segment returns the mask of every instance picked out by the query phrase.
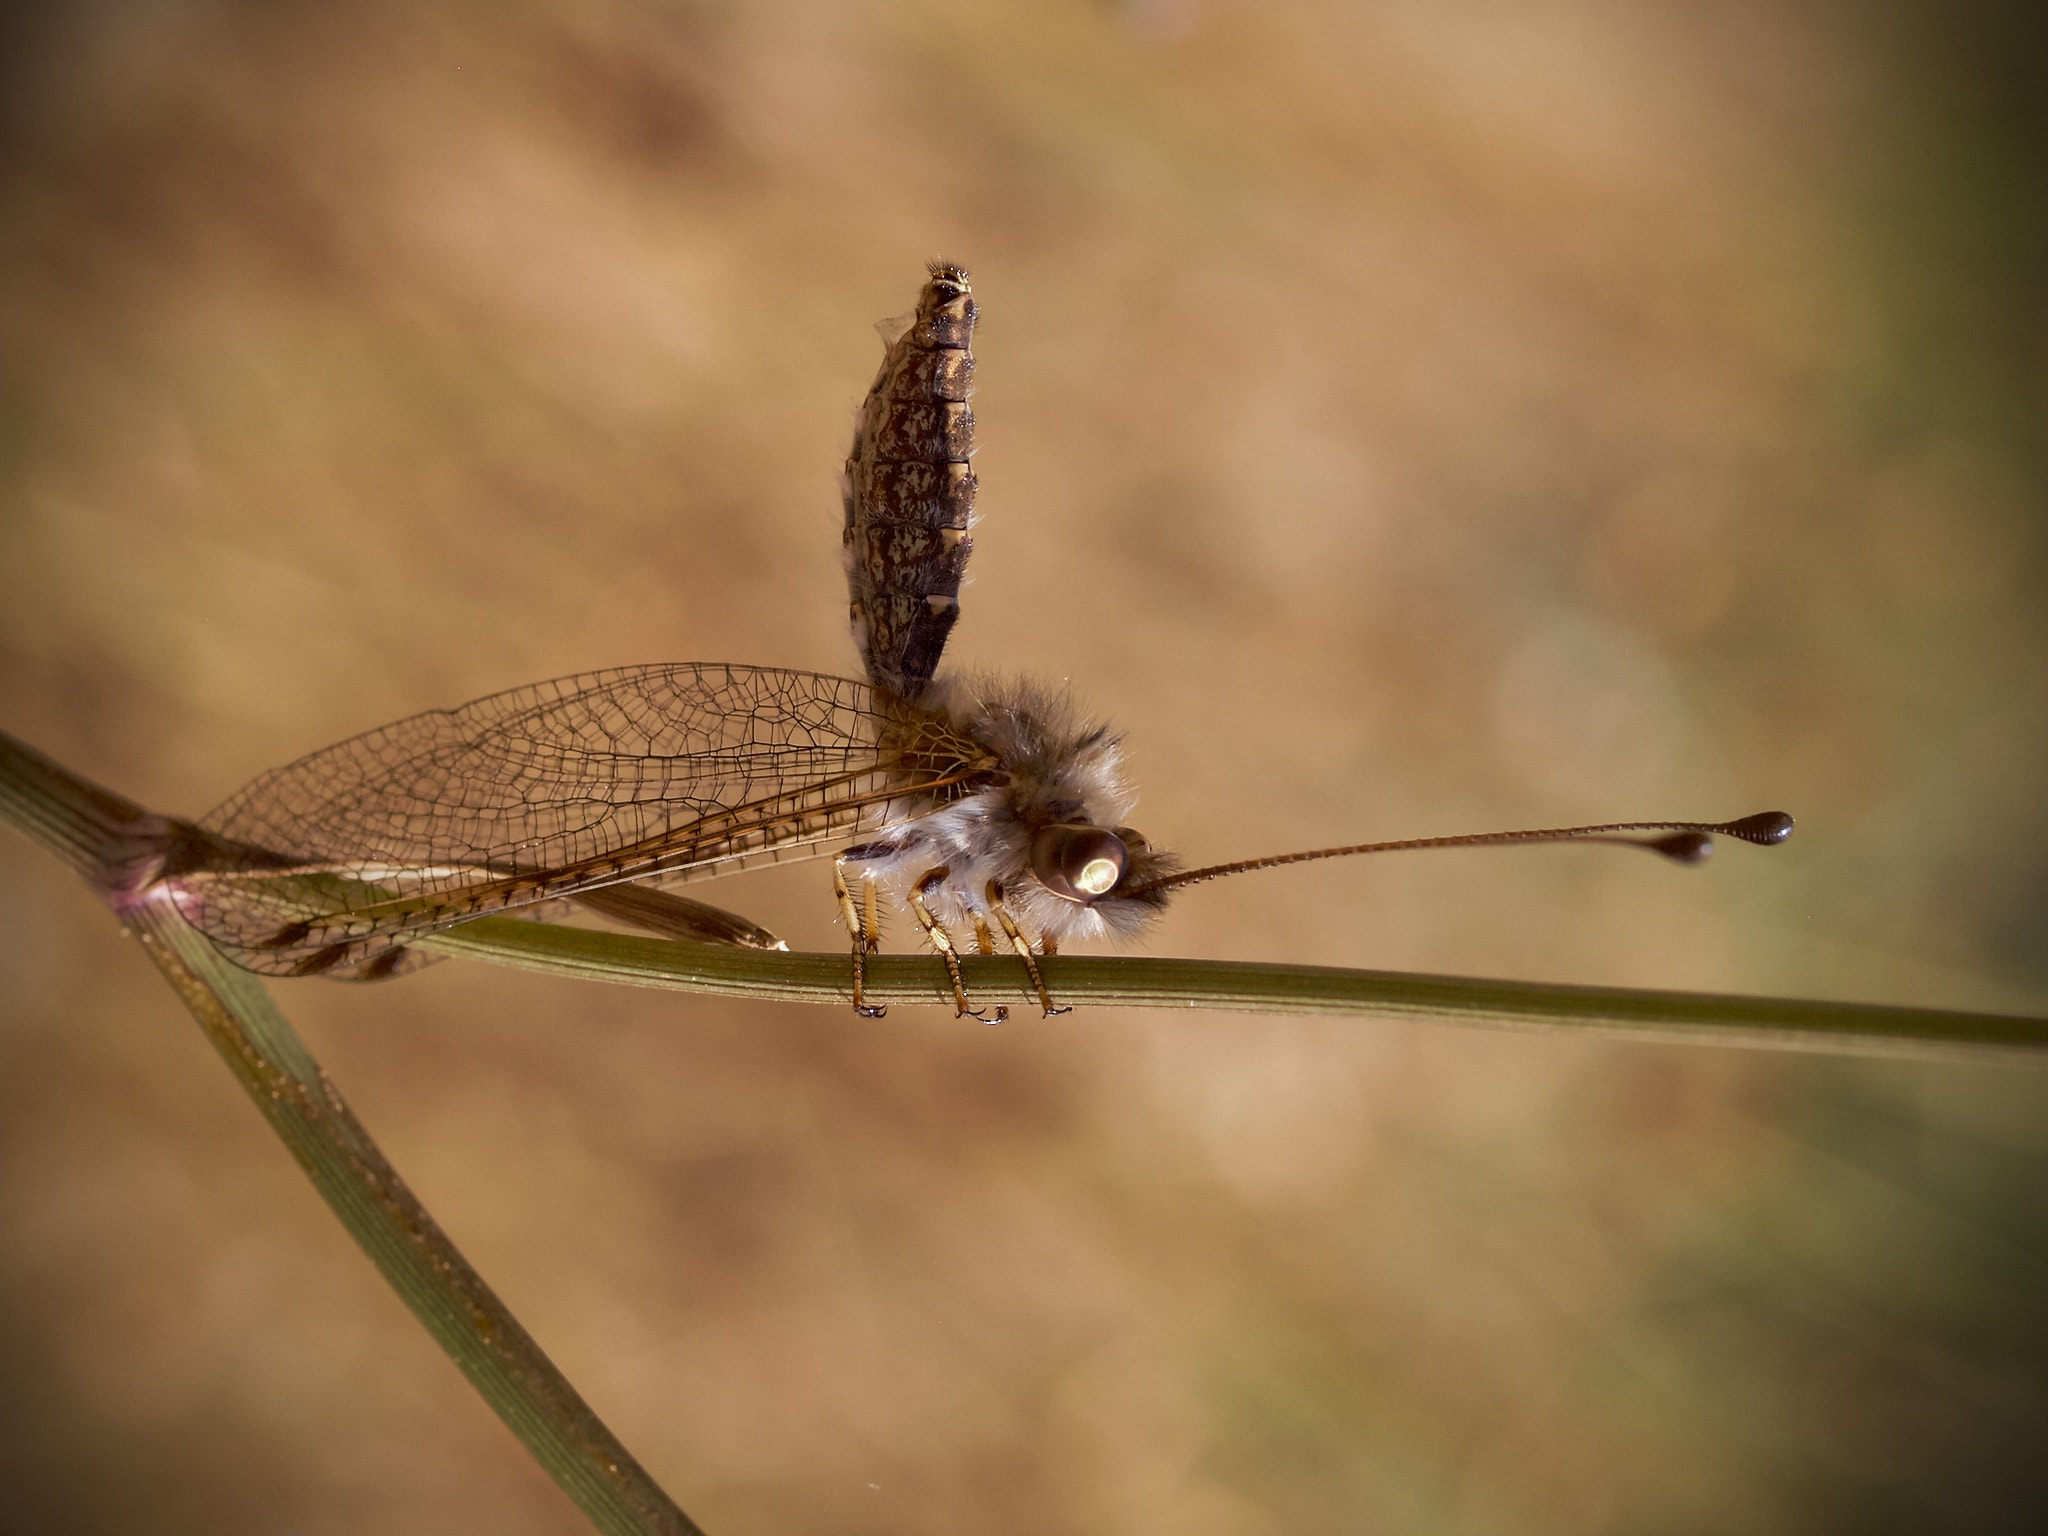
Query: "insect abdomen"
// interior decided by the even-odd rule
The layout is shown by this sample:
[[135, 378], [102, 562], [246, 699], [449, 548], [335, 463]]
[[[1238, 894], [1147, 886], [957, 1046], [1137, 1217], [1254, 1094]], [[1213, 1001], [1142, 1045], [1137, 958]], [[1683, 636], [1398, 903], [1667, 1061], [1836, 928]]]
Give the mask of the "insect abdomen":
[[906, 329], [890, 343], [880, 371], [861, 408], [846, 474], [846, 555], [853, 626], [869, 679], [877, 687], [914, 701], [930, 682], [958, 612], [958, 591], [972, 544], [970, 532], [976, 484], [969, 463], [973, 449], [973, 418], [967, 402], [973, 370], [971, 342], [977, 311], [965, 269], [935, 264]]

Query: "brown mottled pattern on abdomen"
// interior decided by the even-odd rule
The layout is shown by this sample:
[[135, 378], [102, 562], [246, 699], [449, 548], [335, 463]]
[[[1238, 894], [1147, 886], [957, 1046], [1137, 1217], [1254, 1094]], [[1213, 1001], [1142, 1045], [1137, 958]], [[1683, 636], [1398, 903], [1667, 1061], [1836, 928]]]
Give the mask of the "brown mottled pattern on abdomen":
[[907, 700], [918, 699], [934, 673], [958, 610], [958, 591], [972, 544], [969, 534], [976, 484], [969, 463], [973, 448], [973, 419], [967, 403], [973, 368], [971, 341], [977, 310], [964, 268], [935, 265], [907, 328], [892, 341], [861, 410], [846, 472], [845, 541], [853, 628], [871, 684]]

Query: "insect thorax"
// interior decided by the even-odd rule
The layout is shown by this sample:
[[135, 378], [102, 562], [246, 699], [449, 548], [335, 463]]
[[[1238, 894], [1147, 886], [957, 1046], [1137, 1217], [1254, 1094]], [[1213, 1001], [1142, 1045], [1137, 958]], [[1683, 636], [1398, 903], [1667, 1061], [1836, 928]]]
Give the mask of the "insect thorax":
[[[933, 683], [922, 706], [900, 706], [904, 762], [920, 761], [928, 782], [944, 759], [976, 766], [958, 791], [922, 792], [915, 802], [901, 802], [893, 824], [849, 853], [862, 871], [898, 889], [941, 868], [948, 873], [926, 896], [941, 922], [964, 923], [985, 910], [988, 885], [996, 882], [1006, 903], [1031, 932], [1060, 940], [1131, 935], [1162, 903], [1109, 899], [1084, 906], [1051, 894], [1032, 872], [1030, 852], [1033, 836], [1048, 824], [1077, 822], [1118, 829], [1135, 801], [1123, 780], [1119, 738], [1101, 724], [1081, 718], [1066, 693], [1023, 680], [949, 675]], [[1141, 845], [1136, 855], [1147, 873], [1166, 868], [1167, 858]]]

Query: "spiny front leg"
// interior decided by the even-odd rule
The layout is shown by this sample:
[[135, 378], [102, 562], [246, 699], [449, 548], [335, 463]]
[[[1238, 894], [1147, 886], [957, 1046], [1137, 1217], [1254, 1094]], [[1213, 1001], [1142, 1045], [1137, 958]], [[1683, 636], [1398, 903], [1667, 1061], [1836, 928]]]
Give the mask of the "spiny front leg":
[[[992, 880], [988, 884], [985, 895], [990, 909], [1023, 962], [1030, 980], [1040, 999], [1044, 1018], [1062, 1015], [1072, 1011], [1070, 1007], [1055, 1007], [1050, 1000], [1049, 993], [1029, 942], [1003, 904], [1000, 883]], [[1048, 940], [1044, 942], [1045, 954], [1053, 954], [1053, 944]]]
[[1007, 1008], [998, 1004], [994, 1018], [986, 1018], [982, 1010], [969, 1007], [965, 994], [963, 978], [956, 948], [950, 936], [932, 915], [926, 901], [928, 893], [946, 881], [950, 875], [949, 867], [941, 866], [922, 876], [909, 893], [909, 903], [916, 918], [929, 940], [940, 953], [946, 965], [956, 999], [956, 1017], [974, 1016], [992, 1024], [1001, 1023], [1008, 1018]]
[[851, 943], [853, 1004], [858, 1015], [869, 1018], [880, 1018], [886, 1015], [886, 1006], [866, 1004], [864, 997], [866, 956], [879, 951], [879, 928], [874, 881], [863, 876], [863, 906], [858, 912], [845, 877], [845, 859], [841, 857], [834, 860], [834, 890]]

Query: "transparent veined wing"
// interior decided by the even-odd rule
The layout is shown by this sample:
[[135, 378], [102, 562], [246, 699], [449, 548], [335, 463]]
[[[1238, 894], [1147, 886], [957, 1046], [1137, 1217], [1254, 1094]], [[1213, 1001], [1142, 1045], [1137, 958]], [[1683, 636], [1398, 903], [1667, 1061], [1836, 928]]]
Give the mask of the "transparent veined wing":
[[193, 922], [243, 966], [266, 974], [388, 973], [405, 939], [488, 913], [529, 906], [627, 879], [687, 880], [794, 853], [924, 810], [987, 779], [988, 760], [935, 716], [889, 701], [861, 682], [819, 674], [719, 664], [665, 664], [580, 675], [488, 696], [457, 709], [422, 713], [336, 744], [258, 778], [200, 821], [221, 846], [175, 882], [180, 903]]

